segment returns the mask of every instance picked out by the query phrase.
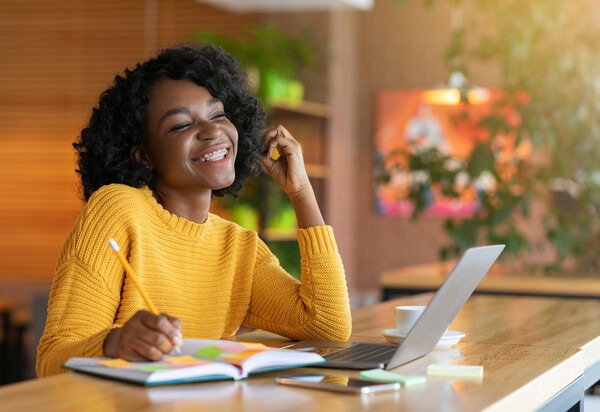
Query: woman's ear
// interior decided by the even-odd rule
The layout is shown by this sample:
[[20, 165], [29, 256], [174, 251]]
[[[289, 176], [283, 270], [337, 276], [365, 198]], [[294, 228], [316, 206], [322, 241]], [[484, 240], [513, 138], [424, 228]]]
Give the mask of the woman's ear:
[[141, 145], [136, 145], [131, 148], [130, 154], [132, 158], [135, 162], [144, 166], [150, 169], [152, 169], [152, 165], [150, 161], [149, 161], [142, 148]]

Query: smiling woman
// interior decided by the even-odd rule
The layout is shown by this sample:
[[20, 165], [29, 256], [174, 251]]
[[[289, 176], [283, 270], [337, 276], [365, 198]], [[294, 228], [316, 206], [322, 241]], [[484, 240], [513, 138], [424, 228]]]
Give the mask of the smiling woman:
[[213, 97], [206, 88], [188, 80], [163, 79], [153, 86], [147, 108], [146, 130], [140, 142], [132, 148], [132, 155], [136, 162], [143, 165], [152, 171], [157, 181], [152, 188], [154, 194], [163, 207], [182, 217], [200, 224], [205, 221], [209, 210], [213, 190], [222, 190], [232, 185], [235, 179], [235, 162], [237, 153], [238, 137], [237, 129], [226, 115], [223, 102]]
[[[37, 375], [42, 376], [57, 374], [69, 356], [108, 356], [133, 360], [156, 360], [171, 351], [180, 338], [231, 339], [243, 325], [266, 330], [294, 339], [346, 340], [350, 333], [351, 321], [345, 275], [332, 228], [325, 225], [306, 171], [300, 144], [282, 125], [265, 128], [265, 113], [257, 98], [248, 90], [245, 74], [235, 60], [220, 48], [183, 46], [169, 49], [115, 78], [114, 85], [104, 92], [79, 140], [74, 144], [79, 156], [79, 168], [86, 205], [67, 239], [60, 254], [50, 296], [46, 328], [38, 348]], [[247, 179], [262, 167], [289, 198], [298, 222], [298, 243], [303, 263], [300, 282], [288, 274], [258, 234], [209, 212], [211, 196], [237, 195]], [[127, 279], [106, 241], [114, 237], [160, 314], [143, 310], [143, 300], [135, 286]]]

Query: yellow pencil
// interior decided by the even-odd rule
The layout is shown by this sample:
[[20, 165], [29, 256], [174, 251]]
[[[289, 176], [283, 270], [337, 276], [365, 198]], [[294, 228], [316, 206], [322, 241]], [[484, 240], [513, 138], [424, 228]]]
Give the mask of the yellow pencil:
[[[114, 252], [121, 263], [128, 277], [132, 282], [142, 297], [149, 309], [152, 313], [158, 315], [159, 313], [156, 307], [146, 293], [139, 281], [135, 272], [121, 251], [119, 246], [117, 242], [113, 238], [109, 238], [109, 243]], [[175, 346], [176, 352], [181, 353], [179, 346]]]

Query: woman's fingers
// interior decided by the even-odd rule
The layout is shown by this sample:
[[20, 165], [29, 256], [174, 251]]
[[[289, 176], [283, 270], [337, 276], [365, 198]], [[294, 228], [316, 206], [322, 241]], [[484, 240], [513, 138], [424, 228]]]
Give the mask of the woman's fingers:
[[130, 361], [149, 360], [159, 360], [166, 354], [170, 353], [174, 347], [182, 343], [180, 330], [181, 324], [179, 319], [164, 314], [158, 315], [153, 314], [147, 311], [139, 311], [121, 327], [116, 337], [117, 341], [116, 348], [116, 356]]

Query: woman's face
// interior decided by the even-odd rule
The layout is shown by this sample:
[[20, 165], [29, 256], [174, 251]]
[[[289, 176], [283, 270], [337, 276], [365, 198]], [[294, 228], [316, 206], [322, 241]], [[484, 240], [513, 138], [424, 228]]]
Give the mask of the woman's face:
[[147, 109], [146, 140], [139, 150], [136, 160], [152, 168], [158, 180], [157, 190], [197, 191], [206, 189], [210, 191], [230, 186], [236, 177], [234, 165], [237, 152], [238, 134], [234, 125], [226, 116], [222, 102], [212, 96], [207, 89], [187, 80], [162, 79], [153, 87]]

